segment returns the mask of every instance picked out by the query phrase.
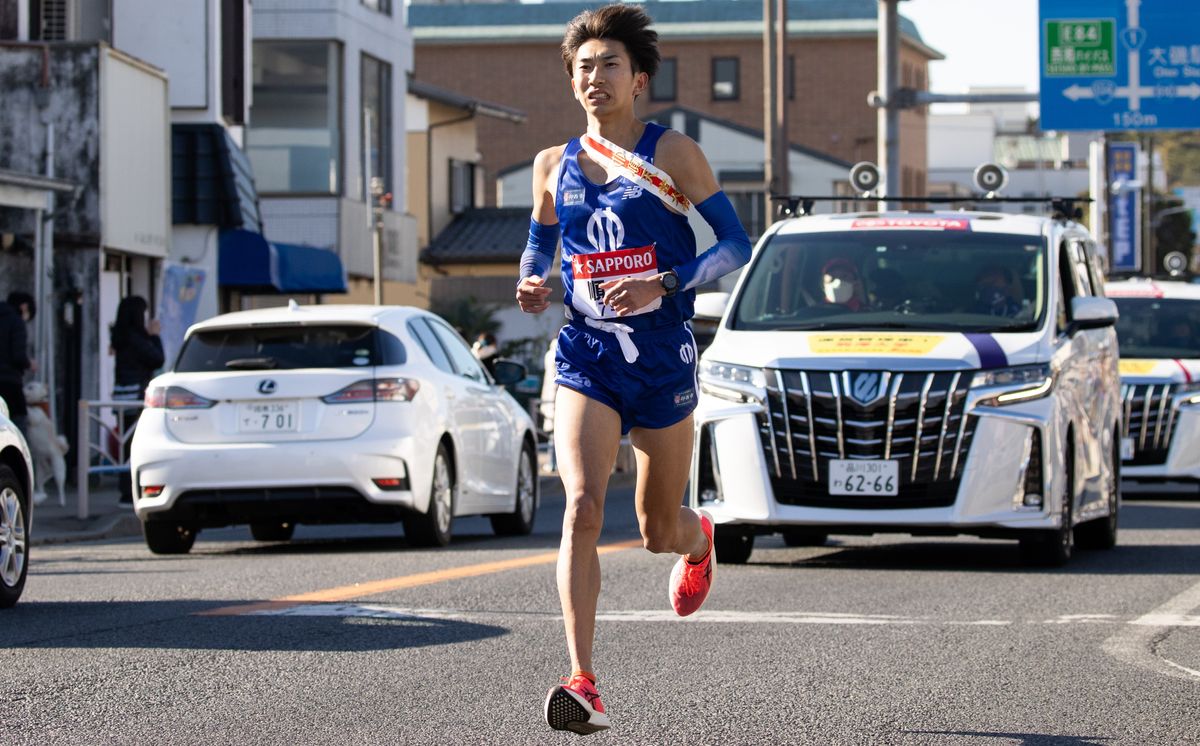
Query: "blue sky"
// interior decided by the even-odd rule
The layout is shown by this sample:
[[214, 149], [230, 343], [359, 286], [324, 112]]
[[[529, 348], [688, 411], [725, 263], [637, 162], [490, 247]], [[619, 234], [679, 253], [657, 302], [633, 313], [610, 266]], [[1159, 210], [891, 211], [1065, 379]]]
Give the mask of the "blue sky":
[[944, 54], [947, 59], [930, 64], [930, 89], [937, 93], [964, 92], [970, 86], [1017, 86], [1029, 91], [1036, 91], [1038, 87], [1038, 0], [907, 0], [899, 4], [901, 14], [915, 21], [925, 42]]

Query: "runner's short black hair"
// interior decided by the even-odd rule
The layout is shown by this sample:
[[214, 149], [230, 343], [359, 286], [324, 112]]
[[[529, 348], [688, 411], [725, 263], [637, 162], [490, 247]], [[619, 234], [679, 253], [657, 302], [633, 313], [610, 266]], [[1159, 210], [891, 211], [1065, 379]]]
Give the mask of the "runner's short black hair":
[[645, 10], [637, 5], [613, 4], [593, 10], [585, 10], [568, 23], [561, 47], [562, 56], [568, 75], [573, 75], [573, 67], [576, 53], [583, 44], [592, 39], [602, 39], [618, 41], [624, 44], [633, 64], [634, 72], [644, 72], [652, 78], [656, 74], [660, 60], [660, 54], [657, 46], [658, 34], [649, 28], [652, 20]]

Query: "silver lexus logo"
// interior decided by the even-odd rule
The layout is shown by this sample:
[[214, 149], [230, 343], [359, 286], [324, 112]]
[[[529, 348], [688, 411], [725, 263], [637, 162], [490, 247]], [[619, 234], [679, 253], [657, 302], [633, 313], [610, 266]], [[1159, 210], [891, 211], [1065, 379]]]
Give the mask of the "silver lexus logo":
[[258, 389], [259, 393], [266, 395], [272, 394], [276, 391], [277, 385], [275, 381], [271, 379], [264, 379], [259, 382], [257, 389]]
[[854, 400], [863, 405], [867, 405], [878, 399], [880, 394], [882, 375], [876, 372], [865, 372], [856, 374], [851, 380], [850, 395]]

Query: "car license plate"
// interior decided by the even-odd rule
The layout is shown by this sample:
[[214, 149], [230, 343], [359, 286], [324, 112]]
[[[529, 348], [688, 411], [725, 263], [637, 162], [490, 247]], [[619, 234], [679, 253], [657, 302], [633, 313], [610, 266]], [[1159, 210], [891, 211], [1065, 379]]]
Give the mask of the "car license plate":
[[270, 402], [239, 403], [238, 411], [238, 432], [262, 433], [293, 432], [298, 430], [299, 418], [298, 404], [294, 401], [276, 401]]
[[898, 494], [898, 462], [893, 460], [831, 460], [830, 464], [829, 495], [865, 495], [894, 496]]
[[1134, 442], [1133, 438], [1127, 437], [1121, 438], [1121, 460], [1131, 460], [1134, 456]]

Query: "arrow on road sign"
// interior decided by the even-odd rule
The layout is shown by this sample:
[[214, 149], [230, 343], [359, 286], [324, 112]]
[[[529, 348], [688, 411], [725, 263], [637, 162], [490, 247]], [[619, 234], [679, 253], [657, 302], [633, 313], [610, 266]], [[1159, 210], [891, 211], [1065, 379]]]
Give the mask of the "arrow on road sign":
[[[1112, 98], [1130, 98], [1134, 89], [1129, 86], [1119, 86], [1114, 88], [1106, 81], [1098, 81], [1100, 85], [1084, 86], [1074, 84], [1063, 90], [1063, 95], [1072, 101], [1077, 101], [1081, 99], [1098, 99], [1101, 103], [1105, 103]], [[1188, 98], [1193, 100], [1200, 99], [1200, 83], [1192, 83], [1187, 85], [1175, 86], [1137, 86], [1137, 95], [1141, 98]]]

